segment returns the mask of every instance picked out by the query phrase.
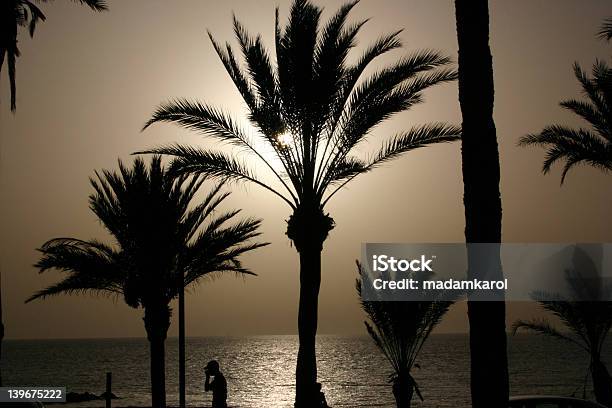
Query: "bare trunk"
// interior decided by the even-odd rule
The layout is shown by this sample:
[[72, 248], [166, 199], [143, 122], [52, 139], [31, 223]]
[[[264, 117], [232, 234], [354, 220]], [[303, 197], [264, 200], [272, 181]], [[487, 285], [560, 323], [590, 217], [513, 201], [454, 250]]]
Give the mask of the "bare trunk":
[[153, 305], [145, 307], [145, 316], [144, 318], [147, 335], [150, 345], [150, 371], [152, 408], [166, 408], [165, 379], [165, 342], [170, 322], [170, 310], [167, 304]]
[[413, 382], [409, 381], [396, 380], [393, 384], [393, 394], [395, 398], [397, 408], [410, 408], [412, 399], [414, 394], [414, 387]]
[[[502, 212], [499, 185], [500, 176], [499, 157], [495, 125], [493, 119], [494, 92], [492, 59], [489, 43], [489, 20], [487, 0], [455, 0], [457, 30], [459, 49], [459, 97], [463, 119], [462, 128], [462, 165], [464, 184], [464, 199], [466, 226], [465, 233], [467, 243], [501, 243], [501, 228]], [[505, 304], [503, 300], [496, 302], [468, 302], [468, 313], [470, 325], [471, 381], [472, 406], [476, 408], [506, 408], [509, 395], [505, 322]], [[487, 259], [489, 271], [479, 267], [483, 260], [479, 258], [478, 249], [468, 245], [468, 274], [470, 278], [477, 278], [485, 274], [500, 280], [503, 276], [498, 250], [489, 252], [495, 259]]]
[[296, 375], [296, 407], [315, 407], [318, 393], [316, 389], [317, 375], [316, 348], [316, 338], [318, 319], [318, 299], [321, 277], [321, 250], [314, 248], [304, 248], [300, 253], [300, 293], [298, 317], [299, 348], [297, 360]]
[[317, 376], [316, 345], [316, 338], [318, 318], [318, 298], [321, 280], [321, 255], [324, 242], [329, 232], [333, 227], [333, 220], [328, 216], [324, 214], [318, 205], [313, 204], [298, 208], [291, 217], [288, 223], [287, 234], [295, 245], [300, 257], [300, 293], [298, 317], [299, 348], [296, 369], [296, 393], [295, 408], [311, 408], [319, 406], [319, 394], [316, 388]]

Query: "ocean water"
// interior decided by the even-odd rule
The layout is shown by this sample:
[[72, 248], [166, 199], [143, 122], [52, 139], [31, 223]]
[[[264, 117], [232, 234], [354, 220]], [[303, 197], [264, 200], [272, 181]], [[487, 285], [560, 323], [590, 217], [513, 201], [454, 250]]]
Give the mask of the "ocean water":
[[[145, 339], [94, 339], [89, 340], [9, 340], [4, 342], [2, 368], [5, 385], [24, 386], [66, 386], [68, 391], [102, 393], [105, 387], [105, 372], [113, 372], [113, 392], [123, 399], [114, 401], [113, 406], [150, 405], [148, 345]], [[228, 381], [230, 407], [292, 407], [294, 395], [294, 374], [297, 345], [297, 336], [257, 336], [253, 337], [212, 337], [187, 339], [187, 406], [210, 406], [210, 396], [203, 393], [203, 367], [209, 359], [217, 358]], [[319, 379], [331, 407], [393, 407], [393, 399], [387, 379], [390, 367], [368, 337], [318, 336]], [[535, 394], [580, 395], [589, 360], [580, 350], [562, 342], [532, 335], [509, 336], [511, 395]], [[469, 407], [469, 356], [467, 335], [432, 335], [421, 353], [414, 375], [426, 401], [415, 401], [415, 407]], [[178, 405], [177, 338], [167, 340], [167, 399], [169, 404]], [[102, 406], [102, 401], [67, 405], [83, 407]], [[605, 360], [612, 361], [612, 354], [608, 353]]]

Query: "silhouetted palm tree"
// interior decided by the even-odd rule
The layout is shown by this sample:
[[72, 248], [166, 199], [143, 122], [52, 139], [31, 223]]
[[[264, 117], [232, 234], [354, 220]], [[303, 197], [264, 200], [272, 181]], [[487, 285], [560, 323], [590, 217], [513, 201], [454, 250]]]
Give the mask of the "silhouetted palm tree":
[[[455, 4], [459, 59], [459, 98], [462, 115], [462, 165], [464, 185], [465, 230], [468, 258], [468, 279], [482, 278], [485, 274], [495, 280], [504, 278], [498, 249], [487, 253], [493, 258], [484, 262], [479, 251], [480, 246], [468, 243], [501, 243], [502, 206], [499, 186], [500, 178], [499, 156], [495, 124], [493, 119], [494, 91], [492, 58], [489, 42], [489, 17], [487, 0], [455, 0]], [[471, 384], [472, 407], [476, 408], [507, 407], [509, 395], [505, 321], [505, 301], [501, 298], [495, 302], [468, 301], [468, 314], [470, 326]], [[480, 265], [486, 265], [488, 269], [484, 270]]]
[[179, 282], [183, 281], [183, 287], [196, 283], [204, 278], [225, 272], [253, 274], [243, 267], [238, 258], [242, 254], [266, 244], [249, 242], [259, 235], [258, 228], [261, 221], [249, 218], [229, 225], [239, 210], [212, 214], [230, 193], [220, 193], [221, 184], [214, 187], [200, 204], [194, 205], [194, 196], [202, 184], [202, 178], [172, 177], [161, 164], [160, 158], [156, 155], [148, 168], [142, 159], [136, 159], [131, 170], [119, 162], [119, 173], [105, 171], [90, 182], [96, 192], [90, 196], [90, 207], [116, 242], [112, 246], [95, 240], [85, 241], [74, 238], [59, 238], [48, 241], [41, 247], [42, 257], [36, 265], [43, 272], [49, 269], [57, 269], [69, 273], [64, 280], [34, 294], [27, 301], [60, 294], [94, 293], [123, 295], [125, 302], [131, 307], [144, 309], [144, 324], [150, 344], [152, 407], [165, 407], [165, 341], [170, 321], [171, 310], [168, 303], [180, 293]]
[[591, 76], [584, 72], [578, 64], [574, 63], [574, 72], [583, 90], [586, 100], [569, 99], [560, 103], [561, 106], [577, 115], [592, 127], [590, 129], [580, 128], [578, 129], [560, 125], [552, 125], [545, 127], [539, 134], [530, 134], [521, 138], [519, 145], [524, 146], [532, 145], [545, 147], [547, 152], [542, 171], [548, 174], [553, 164], [559, 161], [565, 161], [560, 182], [563, 183], [569, 170], [576, 165], [584, 163], [606, 171], [612, 170], [612, 123], [610, 119], [612, 115], [612, 69], [604, 61], [597, 61], [593, 67]]
[[[409, 301], [367, 301], [361, 300], [361, 306], [368, 316], [370, 322], [364, 322], [368, 332], [376, 345], [382, 352], [393, 368], [393, 373], [390, 377], [397, 408], [409, 408], [415, 391], [421, 400], [424, 400], [416, 382], [411, 374], [412, 367], [416, 366], [416, 359], [421, 349], [434, 327], [438, 324], [453, 302], [445, 300], [431, 300], [435, 295], [422, 290], [421, 293], [412, 292], [413, 299], [423, 298], [422, 301], [415, 300]], [[358, 294], [361, 298], [362, 281], [357, 279], [356, 286]], [[418, 281], [427, 280], [425, 276], [414, 276]], [[361, 265], [357, 262], [358, 272], [361, 276], [362, 272]]]
[[[459, 128], [442, 124], [426, 125], [399, 134], [385, 142], [380, 150], [367, 159], [361, 159], [350, 153], [382, 122], [422, 101], [422, 91], [433, 85], [456, 79], [456, 72], [446, 67], [451, 60], [433, 51], [417, 52], [366, 77], [364, 72], [377, 57], [400, 47], [399, 31], [378, 38], [353, 65], [347, 58], [365, 21], [347, 25], [347, 16], [357, 2], [346, 3], [325, 25], [319, 26], [321, 9], [304, 0], [295, 0], [291, 8], [288, 24], [282, 29], [276, 10], [275, 41], [275, 65], [259, 36], [253, 38], [238, 20], [234, 19], [234, 30], [247, 67], [246, 72], [241, 68], [230, 45], [223, 46], [210, 37], [215, 49], [248, 108], [248, 118], [257, 131], [252, 138], [235, 119], [212, 105], [185, 100], [172, 101], [161, 106], [145, 126], [158, 122], [172, 122], [240, 148], [236, 156], [179, 145], [148, 151], [176, 156], [171, 168], [180, 174], [187, 173], [249, 181], [261, 186], [283, 200], [293, 212], [288, 221], [287, 233], [300, 255], [299, 348], [296, 375], [296, 406], [310, 408], [317, 399], [315, 341], [317, 328], [318, 298], [321, 275], [321, 250], [335, 221], [323, 210], [329, 199], [354, 178], [403, 153], [430, 144], [457, 140]], [[247, 157], [260, 159], [275, 178], [278, 185], [271, 184], [255, 175], [245, 161]], [[266, 146], [276, 154], [278, 164], [265, 158]]]
[[566, 270], [566, 280], [571, 291], [569, 297], [565, 299], [562, 295], [543, 292], [534, 293], [533, 298], [539, 302], [542, 307], [557, 316], [569, 331], [569, 333], [562, 332], [545, 319], [525, 321], [521, 320], [514, 323], [513, 328], [514, 333], [521, 329], [525, 329], [568, 342], [578, 347], [588, 354], [590, 358], [589, 368], [593, 384], [595, 396], [598, 402], [608, 407], [612, 407], [612, 379], [601, 357], [606, 338], [612, 326], [612, 302], [610, 302], [611, 287], [599, 273], [595, 276], [590, 270], [595, 268], [591, 259], [585, 257], [586, 253], [576, 248], [573, 255], [574, 269]]
[[[20, 55], [18, 47], [18, 33], [19, 27], [28, 27], [29, 35], [33, 37], [37, 23], [46, 19], [42, 11], [35, 3], [46, 3], [50, 0], [2, 0], [0, 3], [0, 73], [6, 57], [10, 83], [11, 103], [11, 110], [15, 112], [16, 106], [16, 60]], [[107, 9], [105, 0], [72, 0], [88, 6], [95, 11], [102, 11]]]

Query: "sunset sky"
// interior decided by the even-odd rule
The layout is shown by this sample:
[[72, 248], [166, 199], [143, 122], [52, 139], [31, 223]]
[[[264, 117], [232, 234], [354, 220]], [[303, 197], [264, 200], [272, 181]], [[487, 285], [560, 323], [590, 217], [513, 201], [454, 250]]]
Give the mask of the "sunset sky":
[[[220, 41], [233, 40], [232, 11], [252, 33], [260, 33], [271, 51], [273, 44], [275, 6], [279, 5], [283, 22], [289, 9], [289, 1], [217, 1], [109, 0], [110, 12], [96, 13], [65, 0], [42, 5], [48, 20], [40, 24], [32, 41], [23, 30], [19, 44], [22, 55], [17, 64], [18, 112], [10, 114], [7, 73], [3, 69], [0, 85], [0, 266], [2, 274], [2, 297], [7, 338], [143, 337], [142, 311], [128, 308], [123, 301], [85, 296], [64, 296], [27, 304], [22, 303], [32, 292], [57, 281], [61, 274], [53, 270], [39, 276], [33, 265], [37, 259], [36, 248], [52, 237], [109, 238], [86, 204], [91, 190], [88, 179], [96, 169], [116, 169], [118, 158], [131, 162], [130, 153], [144, 148], [172, 142], [214, 146], [210, 141], [172, 125], [156, 125], [141, 133], [140, 129], [159, 103], [178, 97], [189, 97], [224, 108], [246, 124], [244, 105], [207, 38], [207, 29]], [[559, 169], [545, 176], [540, 173], [543, 151], [515, 147], [519, 137], [553, 123], [582, 125], [558, 106], [558, 101], [580, 96], [571, 65], [578, 60], [587, 70], [597, 58], [611, 61], [612, 46], [594, 37], [603, 19], [612, 15], [612, 3], [606, 0], [491, 0], [491, 35], [496, 91], [495, 115], [501, 154], [504, 242], [612, 242], [612, 176], [584, 166], [574, 169], [561, 187]], [[364, 334], [363, 319], [354, 288], [355, 264], [362, 242], [462, 242], [464, 224], [459, 143], [419, 149], [355, 181], [346, 190], [336, 195], [326, 209], [337, 222], [324, 247], [319, 334]], [[187, 334], [193, 336], [297, 333], [298, 257], [284, 233], [290, 209], [277, 198], [253, 185], [235, 184], [227, 208], [242, 208], [244, 214], [263, 218], [263, 239], [272, 244], [243, 258], [245, 264], [260, 276], [244, 279], [228, 276], [193, 287], [187, 298]], [[380, 59], [378, 67], [418, 49], [434, 48], [455, 58], [457, 50], [453, 1], [363, 0], [352, 12], [352, 21], [371, 18], [361, 34], [353, 58], [379, 35], [403, 28], [404, 48]], [[424, 103], [378, 127], [361, 150], [365, 153], [390, 135], [414, 125], [437, 121], [461, 123], [456, 82], [427, 91]], [[446, 316], [438, 331], [466, 331], [465, 304], [459, 304]], [[510, 304], [508, 322], [537, 313], [534, 304]], [[315, 1], [325, 6], [324, 19], [344, 2]], [[169, 335], [177, 334], [174, 321]]]

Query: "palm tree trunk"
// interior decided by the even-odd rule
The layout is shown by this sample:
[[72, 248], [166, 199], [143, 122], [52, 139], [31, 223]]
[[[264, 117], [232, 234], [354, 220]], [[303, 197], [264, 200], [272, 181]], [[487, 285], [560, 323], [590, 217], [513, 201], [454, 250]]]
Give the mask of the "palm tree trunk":
[[612, 385], [610, 375], [604, 363], [600, 359], [598, 356], [591, 361], [591, 372], [594, 390], [594, 392], [597, 402], [607, 407], [612, 407]]
[[[456, 20], [459, 50], [459, 99], [463, 118], [462, 129], [462, 165], [464, 184], [464, 199], [466, 226], [465, 233], [467, 243], [501, 243], [501, 226], [502, 212], [499, 185], [500, 174], [498, 149], [495, 125], [493, 119], [494, 92], [492, 59], [489, 43], [489, 20], [487, 0], [455, 0]], [[505, 321], [505, 305], [504, 301], [490, 302], [471, 302], [467, 303], [470, 326], [471, 375], [472, 406], [476, 408], [506, 408], [509, 395]], [[494, 259], [488, 259], [495, 270], [483, 270], [475, 265], [479, 260], [477, 250], [468, 244], [468, 276], [477, 279], [482, 272], [495, 279], [501, 279], [503, 275], [498, 250], [490, 253]]]
[[308, 408], [315, 407], [317, 394], [315, 385], [317, 381], [316, 342], [316, 336], [318, 320], [318, 299], [321, 277], [321, 250], [312, 245], [307, 245], [299, 252], [300, 260], [300, 293], [298, 319], [299, 347], [296, 370], [296, 408]]
[[396, 408], [410, 408], [412, 399], [414, 392], [414, 387], [411, 382], [397, 379], [393, 384], [392, 388], [396, 403]]
[[150, 345], [150, 371], [152, 408], [166, 408], [165, 379], [165, 342], [170, 321], [170, 310], [167, 304], [162, 304], [145, 307], [145, 316], [144, 318], [147, 335]]
[[293, 213], [288, 222], [287, 235], [293, 242], [299, 254], [300, 262], [300, 292], [298, 320], [299, 348], [296, 369], [296, 393], [295, 408], [312, 408], [318, 405], [318, 392], [316, 388], [317, 376], [316, 347], [316, 336], [318, 320], [318, 298], [321, 280], [321, 256], [323, 244], [334, 224], [332, 218], [323, 213], [319, 203], [315, 201], [307, 201], [308, 204], [303, 204]]

